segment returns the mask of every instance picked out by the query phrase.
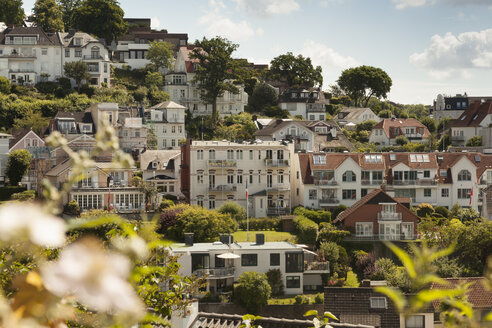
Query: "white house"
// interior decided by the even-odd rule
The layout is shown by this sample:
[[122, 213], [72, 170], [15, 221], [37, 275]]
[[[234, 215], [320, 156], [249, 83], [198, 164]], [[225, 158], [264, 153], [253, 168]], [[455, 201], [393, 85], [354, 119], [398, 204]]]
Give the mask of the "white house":
[[179, 274], [188, 275], [207, 276], [207, 290], [214, 294], [229, 291], [242, 273], [250, 271], [265, 273], [271, 269], [279, 269], [282, 275], [284, 290], [287, 295], [294, 295], [322, 290], [321, 274], [329, 272], [329, 262], [315, 262], [313, 256], [300, 246], [287, 242], [265, 242], [263, 234], [256, 234], [256, 242], [227, 242], [228, 235], [223, 237], [221, 242], [207, 243], [193, 243], [189, 236], [186, 244], [174, 244], [170, 246], [172, 253], [179, 256], [177, 261], [181, 266]]
[[344, 107], [337, 115], [336, 120], [339, 125], [343, 127], [349, 123], [355, 124], [356, 125], [365, 121], [370, 120], [380, 122], [381, 120], [370, 108], [348, 107]]
[[325, 98], [324, 93], [318, 88], [313, 88], [309, 89], [290, 89], [285, 91], [279, 98], [279, 105], [281, 109], [288, 111], [291, 116], [302, 116], [303, 119], [313, 121], [318, 120], [322, 121], [326, 119], [326, 110], [325, 105], [329, 103]]
[[175, 149], [179, 147], [179, 141], [186, 138], [185, 123], [185, 107], [172, 101], [166, 101], [149, 108], [146, 113], [146, 122], [148, 129], [152, 131], [157, 139], [157, 149]]
[[9, 148], [9, 143], [11, 138], [12, 140], [12, 135], [5, 133], [0, 133], [0, 183], [5, 183], [6, 179], [5, 173], [7, 161], [8, 160]]
[[181, 166], [181, 154], [180, 150], [147, 150], [140, 154], [140, 168], [143, 174], [142, 178], [145, 181], [153, 182], [157, 187], [159, 194], [159, 199], [169, 195], [178, 198], [182, 198], [181, 187], [180, 164]]
[[487, 101], [477, 101], [470, 103], [468, 107], [451, 125], [450, 131], [452, 144], [458, 146], [464, 146], [469, 139], [475, 136], [482, 136], [482, 129], [489, 127], [492, 122], [492, 100]]
[[384, 119], [374, 126], [369, 137], [369, 142], [378, 144], [382, 146], [391, 145], [396, 145], [396, 138], [399, 136], [404, 136], [411, 142], [417, 142], [421, 143], [426, 141], [429, 137], [430, 133], [426, 126], [415, 119], [410, 119], [392, 118], [390, 119]]

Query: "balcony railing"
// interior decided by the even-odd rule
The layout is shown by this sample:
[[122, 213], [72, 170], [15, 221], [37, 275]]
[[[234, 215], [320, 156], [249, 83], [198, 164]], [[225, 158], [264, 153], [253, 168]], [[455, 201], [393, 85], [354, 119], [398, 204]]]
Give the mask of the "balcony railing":
[[364, 185], [381, 185], [385, 182], [382, 180], [361, 180], [361, 184]]
[[418, 185], [436, 185], [437, 183], [436, 179], [432, 178], [421, 178], [416, 180]]
[[284, 207], [268, 207], [267, 210], [267, 215], [275, 216], [282, 215], [286, 215], [290, 214], [290, 208]]
[[309, 273], [311, 271], [322, 271], [329, 272], [330, 270], [329, 266], [329, 262], [306, 262], [304, 266], [304, 271]]
[[236, 161], [232, 160], [209, 160], [208, 163], [210, 167], [236, 167], [237, 163]]
[[378, 221], [401, 221], [402, 217], [402, 215], [401, 213], [389, 212], [379, 212], [377, 218], [378, 216]]
[[197, 276], [197, 277], [201, 277], [208, 276], [208, 278], [216, 278], [234, 276], [235, 271], [235, 267], [229, 267], [225, 268], [219, 268], [199, 269], [193, 271], [193, 274]]
[[275, 160], [271, 159], [265, 159], [265, 163], [267, 167], [288, 167], [289, 165], [289, 160], [279, 159]]
[[346, 238], [346, 240], [362, 240], [366, 241], [387, 240], [412, 240], [416, 237], [412, 234], [408, 235], [402, 234], [384, 234], [376, 235], [378, 234], [374, 235], [357, 235]]
[[454, 141], [463, 141], [465, 140], [465, 136], [451, 136], [451, 140]]
[[315, 185], [324, 186], [333, 185], [331, 186], [338, 185], [338, 182], [333, 179], [328, 180], [322, 179], [315, 179], [314, 182]]
[[393, 185], [413, 185], [417, 184], [417, 180], [393, 180]]
[[339, 200], [335, 197], [323, 197], [319, 199], [319, 203], [322, 204], [335, 204], [339, 203]]
[[290, 184], [273, 184], [271, 185], [267, 185], [267, 191], [289, 191], [290, 189]]
[[234, 192], [237, 190], [237, 186], [235, 185], [218, 185], [214, 186], [209, 186], [209, 191], [214, 192]]
[[35, 72], [34, 68], [19, 68], [21, 69], [17, 68], [19, 69], [10, 69], [9, 72], [12, 73], [35, 73]]
[[85, 60], [102, 60], [103, 58], [102, 56], [98, 55], [99, 56], [93, 55], [84, 55], [83, 58]]
[[405, 136], [409, 139], [422, 139], [423, 137], [423, 135], [421, 134], [405, 134]]

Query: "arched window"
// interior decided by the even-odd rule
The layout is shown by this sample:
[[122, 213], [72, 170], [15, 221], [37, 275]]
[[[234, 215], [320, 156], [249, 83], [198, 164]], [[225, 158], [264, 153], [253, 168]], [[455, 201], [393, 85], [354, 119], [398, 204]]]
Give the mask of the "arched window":
[[91, 48], [91, 58], [94, 59], [98, 59], [100, 56], [99, 49], [100, 48], [95, 46]]
[[347, 171], [343, 174], [342, 178], [343, 182], [356, 182], [356, 174], [352, 171]]
[[458, 174], [458, 181], [470, 181], [471, 179], [471, 173], [467, 170], [461, 170]]

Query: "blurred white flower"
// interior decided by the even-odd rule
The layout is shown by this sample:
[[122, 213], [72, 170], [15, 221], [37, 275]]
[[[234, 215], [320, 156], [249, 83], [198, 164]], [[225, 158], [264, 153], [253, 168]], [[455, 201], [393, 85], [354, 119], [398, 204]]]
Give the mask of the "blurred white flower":
[[136, 258], [143, 260], [147, 258], [149, 254], [147, 243], [141, 237], [137, 236], [133, 236], [126, 238], [120, 236], [113, 239], [113, 245], [121, 252]]
[[130, 261], [123, 255], [103, 250], [95, 240], [85, 240], [70, 245], [61, 252], [58, 261], [46, 264], [41, 269], [41, 274], [47, 289], [60, 297], [72, 295], [82, 304], [94, 310], [118, 314], [128, 314], [137, 319], [144, 313], [144, 307], [133, 288], [127, 280], [130, 270]]
[[66, 224], [62, 219], [47, 213], [39, 206], [34, 204], [18, 203], [11, 202], [0, 207], [0, 240], [6, 242], [20, 242], [23, 238], [27, 238], [34, 244], [45, 247], [58, 247], [63, 245], [66, 240]]

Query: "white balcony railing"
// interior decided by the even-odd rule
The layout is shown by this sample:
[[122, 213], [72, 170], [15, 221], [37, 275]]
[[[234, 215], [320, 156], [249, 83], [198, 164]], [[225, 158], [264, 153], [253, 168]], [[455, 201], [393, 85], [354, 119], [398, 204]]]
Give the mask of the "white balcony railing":
[[391, 212], [379, 212], [378, 215], [378, 220], [381, 221], [401, 221], [402, 219], [402, 215], [401, 213]]

